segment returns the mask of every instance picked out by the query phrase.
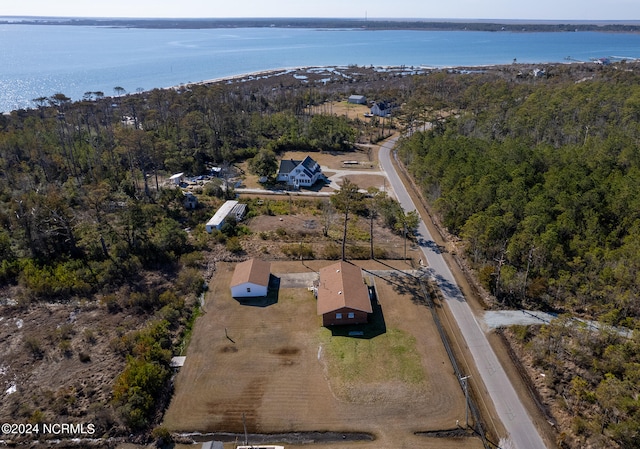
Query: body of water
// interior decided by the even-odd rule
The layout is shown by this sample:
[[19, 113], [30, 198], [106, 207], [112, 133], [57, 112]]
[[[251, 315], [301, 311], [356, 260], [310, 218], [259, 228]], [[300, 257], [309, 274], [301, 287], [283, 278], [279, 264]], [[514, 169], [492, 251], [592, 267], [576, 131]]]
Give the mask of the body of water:
[[267, 28], [210, 29], [197, 30], [175, 29], [138, 29], [72, 26], [20, 25], [0, 25], [0, 111], [4, 112], [19, 108], [34, 107], [33, 99], [62, 93], [77, 101], [84, 93], [99, 91], [113, 96], [115, 87], [122, 87], [127, 93], [279, 68], [333, 65], [415, 66], [438, 67], [507, 64], [515, 61], [525, 63], [565, 62], [568, 56], [575, 60], [588, 61], [592, 58], [609, 57], [640, 58], [640, 34], [582, 32], [532, 33], [449, 31], [418, 31], [400, 30], [380, 31], [325, 29]]

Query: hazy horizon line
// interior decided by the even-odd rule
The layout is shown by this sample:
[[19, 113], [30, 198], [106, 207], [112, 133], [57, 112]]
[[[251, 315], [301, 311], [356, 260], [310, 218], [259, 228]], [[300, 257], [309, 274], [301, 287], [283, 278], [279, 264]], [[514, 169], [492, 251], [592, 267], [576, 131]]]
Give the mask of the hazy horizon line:
[[211, 21], [242, 20], [264, 21], [275, 20], [335, 20], [364, 21], [426, 22], [475, 23], [516, 24], [524, 23], [531, 24], [595, 24], [599, 25], [610, 24], [640, 24], [640, 20], [618, 19], [605, 19], [601, 20], [589, 19], [525, 19], [513, 18], [509, 19], [503, 18], [442, 18], [382, 17], [331, 17], [309, 16], [284, 16], [262, 17], [244, 17], [238, 16], [220, 17], [137, 17], [115, 16], [111, 17], [103, 16], [82, 16], [20, 15], [0, 15], [1, 19], [54, 20], [178, 20], [190, 21], [203, 20]]

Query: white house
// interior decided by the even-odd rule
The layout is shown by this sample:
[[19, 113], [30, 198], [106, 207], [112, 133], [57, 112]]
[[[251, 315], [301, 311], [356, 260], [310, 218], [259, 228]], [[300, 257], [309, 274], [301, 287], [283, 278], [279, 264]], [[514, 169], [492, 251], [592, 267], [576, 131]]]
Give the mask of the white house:
[[371, 108], [371, 114], [381, 117], [387, 117], [391, 115], [392, 108], [390, 104], [386, 102], [376, 102]]
[[224, 203], [216, 212], [212, 218], [207, 222], [206, 227], [207, 232], [211, 233], [215, 229], [220, 229], [227, 217], [231, 216], [237, 220], [235, 221], [240, 221], [244, 216], [246, 212], [246, 204], [240, 204], [235, 200], [229, 200]]
[[270, 277], [270, 263], [257, 259], [251, 259], [237, 264], [230, 284], [231, 293], [234, 298], [253, 297], [263, 297], [267, 296]]
[[291, 159], [281, 161], [276, 180], [280, 182], [284, 182], [288, 185], [297, 189], [301, 186], [311, 187], [322, 176], [322, 172], [318, 163], [308, 156], [304, 160], [300, 161]]

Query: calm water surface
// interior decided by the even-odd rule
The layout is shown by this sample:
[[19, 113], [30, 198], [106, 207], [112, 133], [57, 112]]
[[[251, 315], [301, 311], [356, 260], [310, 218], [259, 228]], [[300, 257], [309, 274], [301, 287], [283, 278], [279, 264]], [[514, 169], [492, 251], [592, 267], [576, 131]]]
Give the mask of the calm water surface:
[[563, 62], [567, 56], [584, 61], [594, 58], [614, 56], [640, 58], [640, 35], [616, 33], [503, 33], [452, 31], [385, 31], [266, 28], [186, 30], [176, 29], [158, 30], [70, 26], [0, 25], [0, 112], [34, 106], [33, 99], [60, 93], [79, 100], [85, 92], [100, 91], [112, 96], [116, 86], [131, 92], [273, 69], [288, 67], [333, 65], [416, 66], [436, 67], [505, 64], [513, 61], [534, 63]]

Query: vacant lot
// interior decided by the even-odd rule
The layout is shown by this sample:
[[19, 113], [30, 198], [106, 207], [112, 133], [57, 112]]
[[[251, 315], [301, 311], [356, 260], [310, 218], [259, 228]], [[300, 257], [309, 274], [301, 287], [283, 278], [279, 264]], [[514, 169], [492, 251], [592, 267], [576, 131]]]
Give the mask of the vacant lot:
[[[343, 337], [321, 327], [313, 295], [306, 289], [282, 289], [268, 301], [245, 306], [230, 297], [228, 284], [235, 265], [220, 263], [205, 304], [205, 314], [197, 321], [185, 364], [176, 379], [176, 391], [165, 417], [165, 425], [173, 431], [226, 432], [243, 433], [243, 415], [250, 433], [274, 433], [310, 431], [365, 432], [373, 435], [376, 441], [319, 443], [313, 447], [332, 448], [348, 447], [367, 448], [393, 447], [456, 448], [481, 448], [481, 441], [474, 439], [416, 437], [415, 432], [454, 429], [457, 421], [464, 422], [464, 398], [426, 307], [422, 305], [403, 275], [384, 275], [388, 282], [379, 277], [371, 278], [375, 284], [381, 311], [375, 319], [374, 332], [365, 331], [366, 338]], [[302, 262], [279, 262], [272, 267], [272, 273], [312, 272], [331, 262], [307, 261]], [[366, 268], [378, 270], [390, 270], [387, 264], [365, 260]]]

